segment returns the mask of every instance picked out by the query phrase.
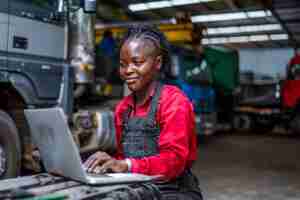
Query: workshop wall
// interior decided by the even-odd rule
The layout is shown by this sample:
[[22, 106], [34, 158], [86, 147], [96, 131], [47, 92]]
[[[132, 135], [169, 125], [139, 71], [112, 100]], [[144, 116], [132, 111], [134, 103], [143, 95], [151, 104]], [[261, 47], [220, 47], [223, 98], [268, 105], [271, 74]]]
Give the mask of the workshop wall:
[[286, 69], [286, 67], [288, 63], [290, 58], [293, 56], [294, 52], [292, 48], [264, 48], [262, 49], [255, 48], [251, 49], [242, 49], [239, 51], [240, 63], [240, 71], [252, 71], [255, 73], [260, 73], [273, 76], [274, 77], [278, 74], [281, 76], [285, 77]]

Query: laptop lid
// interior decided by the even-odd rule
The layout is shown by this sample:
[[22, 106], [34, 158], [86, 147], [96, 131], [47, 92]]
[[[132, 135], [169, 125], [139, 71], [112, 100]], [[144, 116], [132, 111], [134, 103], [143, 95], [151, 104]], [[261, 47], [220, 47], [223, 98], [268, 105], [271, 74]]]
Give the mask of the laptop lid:
[[55, 107], [57, 108], [37, 109], [29, 109], [25, 110], [25, 115], [29, 124], [33, 141], [37, 146], [40, 152], [42, 160], [46, 168], [47, 172], [57, 174], [77, 180], [81, 181], [85, 181], [85, 173], [82, 167], [82, 163], [78, 149], [74, 141], [73, 140], [72, 135], [69, 129], [65, 114], [61, 108]]

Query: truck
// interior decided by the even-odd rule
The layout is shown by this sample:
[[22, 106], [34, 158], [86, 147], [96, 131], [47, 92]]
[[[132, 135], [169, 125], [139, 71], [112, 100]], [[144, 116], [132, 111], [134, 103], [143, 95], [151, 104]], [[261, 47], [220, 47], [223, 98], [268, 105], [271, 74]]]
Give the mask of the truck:
[[264, 80], [246, 79], [241, 91], [241, 99], [235, 109], [234, 127], [239, 130], [244, 131], [253, 131], [261, 133], [267, 133], [277, 129], [284, 133], [289, 133], [300, 134], [300, 118], [299, 114], [300, 106], [300, 84], [299, 77], [300, 71], [298, 55], [296, 61], [290, 63], [287, 68], [287, 77], [283, 79], [275, 78], [268, 80]]
[[69, 121], [73, 126], [74, 138], [83, 151], [96, 147], [98, 139], [102, 140], [104, 146], [113, 145], [113, 140], [106, 137], [99, 129], [99, 124], [107, 130], [111, 130], [109, 126], [112, 116], [109, 111], [96, 114], [86, 110], [82, 110], [76, 106], [74, 99], [82, 94], [89, 84], [93, 82], [94, 54], [94, 27], [96, 0], [67, 1], [63, 0], [2, 0], [0, 6], [0, 179], [15, 177], [21, 175], [21, 169], [25, 168], [35, 171], [40, 171], [39, 162], [34, 155], [35, 146], [31, 140], [29, 127], [24, 115], [24, 109], [31, 109], [47, 108], [59, 106], [63, 108]]

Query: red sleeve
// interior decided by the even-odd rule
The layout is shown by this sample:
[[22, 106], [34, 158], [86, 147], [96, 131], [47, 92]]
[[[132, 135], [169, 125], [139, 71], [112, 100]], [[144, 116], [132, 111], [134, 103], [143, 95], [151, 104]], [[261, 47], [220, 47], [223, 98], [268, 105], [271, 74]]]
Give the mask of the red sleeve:
[[121, 139], [122, 127], [122, 114], [125, 110], [124, 109], [124, 100], [120, 102], [116, 107], [114, 115], [115, 129], [115, 133], [117, 149], [115, 154], [114, 157], [115, 158], [119, 160], [124, 159], [124, 157], [122, 151]]
[[[140, 159], [130, 159], [132, 163], [131, 171], [135, 173], [139, 173], [151, 175], [163, 175], [168, 180], [172, 179], [180, 175], [189, 163], [192, 154], [192, 160], [195, 160], [196, 150], [196, 140], [189, 134], [195, 133], [195, 122], [193, 108], [189, 100], [180, 92], [176, 92], [163, 95], [160, 100], [157, 121], [159, 122], [161, 129], [159, 140], [159, 154], [154, 156], [147, 157]], [[190, 142], [191, 137], [194, 141]]]

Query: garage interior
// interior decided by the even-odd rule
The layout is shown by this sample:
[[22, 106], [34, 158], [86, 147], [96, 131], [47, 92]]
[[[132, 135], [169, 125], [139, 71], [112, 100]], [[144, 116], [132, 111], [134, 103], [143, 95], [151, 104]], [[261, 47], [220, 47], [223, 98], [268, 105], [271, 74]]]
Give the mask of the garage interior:
[[[174, 84], [183, 90], [193, 103], [196, 116], [198, 143], [198, 158], [192, 169], [198, 178], [205, 200], [300, 200], [300, 160], [298, 156], [300, 146], [300, 0], [119, 0], [97, 0], [97, 8], [93, 22], [90, 16], [84, 15], [71, 18], [92, 26], [80, 26], [69, 24], [68, 31], [74, 31], [70, 36], [69, 43], [76, 42], [75, 46], [69, 45], [72, 53], [66, 57], [63, 48], [53, 53], [56, 64], [63, 60], [61, 54], [70, 60], [87, 52], [93, 52], [81, 60], [74, 59], [69, 63], [80, 69], [76, 72], [68, 71], [54, 71], [54, 75], [66, 73], [76, 73], [75, 81], [68, 75], [51, 82], [47, 73], [43, 77], [43, 81], [38, 83], [42, 98], [36, 103], [47, 103], [42, 108], [59, 103], [69, 117], [71, 131], [84, 157], [99, 146], [103, 149], [110, 149], [114, 143], [112, 122], [103, 118], [113, 119], [112, 112], [117, 104], [128, 91], [119, 77], [118, 70], [119, 64], [118, 45], [128, 27], [135, 25], [145, 25], [154, 26], [164, 33], [171, 44], [173, 66], [168, 72], [166, 83]], [[27, 105], [25, 100], [20, 100], [22, 96], [16, 93], [9, 94], [11, 87], [0, 85], [0, 127], [6, 122], [14, 121], [19, 132], [28, 133], [23, 112], [27, 108], [40, 108], [36, 105]], [[8, 36], [6, 44], [0, 42], [0, 84], [8, 79], [13, 82], [12, 86], [23, 89], [19, 84], [28, 83], [19, 74], [27, 65], [23, 63], [19, 66], [15, 62], [5, 61], [7, 68], [2, 67], [2, 47], [8, 49], [8, 56], [16, 54], [17, 60], [23, 58], [22, 53], [31, 45], [26, 38]], [[28, 140], [12, 143], [20, 146], [18, 151], [24, 151], [31, 163], [27, 166], [14, 167], [15, 172], [5, 175], [5, 150], [0, 141], [0, 178], [8, 178], [31, 175], [41, 170], [39, 153], [34, 145], [27, 144]], [[65, 34], [59, 15], [50, 15], [49, 19], [41, 18], [37, 27], [42, 27], [43, 22], [58, 25], [62, 29], [53, 29], [48, 27], [40, 32], [50, 39], [44, 42], [43, 47], [36, 48], [36, 52], [46, 53], [48, 46], [63, 46], [65, 38], [51, 42], [51, 33], [57, 37]], [[0, 27], [14, 19], [13, 26], [6, 32], [23, 33], [16, 28], [20, 24], [17, 17], [35, 20], [28, 10], [23, 12], [15, 18], [8, 18], [6, 22], [2, 22], [2, 8], [0, 4]], [[103, 134], [94, 128], [94, 120], [102, 124]], [[24, 58], [31, 60], [42, 58], [48, 62], [42, 55], [30, 55]], [[93, 47], [89, 49], [83, 48], [76, 52], [82, 41]], [[20, 48], [15, 52], [10, 52], [9, 44], [12, 40], [16, 48]], [[41, 5], [48, 0], [32, 0], [37, 5]], [[0, 181], [0, 200], [2, 194], [5, 183]], [[4, 2], [20, 2], [25, 4], [26, 0], [5, 0]], [[64, 97], [61, 90], [73, 90]], [[38, 75], [32, 81], [38, 80], [40, 73], [31, 68]], [[101, 116], [92, 114], [93, 111], [102, 112]], [[77, 0], [65, 0], [57, 2], [77, 2]], [[43, 64], [40, 68], [51, 69], [48, 65]], [[12, 71], [18, 75], [7, 78]], [[7, 9], [17, 8], [7, 3]], [[7, 33], [0, 30], [0, 37]], [[3, 119], [7, 112], [9, 120]], [[105, 42], [108, 33], [109, 43]], [[70, 7], [76, 12], [80, 9]], [[19, 155], [23, 162], [25, 156]], [[54, 30], [60, 30], [57, 35]], [[17, 66], [13, 71], [11, 66]], [[95, 78], [92, 83], [90, 77]], [[47, 34], [48, 28], [52, 31]], [[52, 91], [56, 87], [60, 89]]]
[[[269, 68], [264, 71], [258, 67], [264, 67], [262, 63], [272, 65], [268, 61], [260, 63], [260, 54], [264, 54], [268, 60], [275, 60], [282, 53], [296, 47], [300, 40], [300, 3], [296, 0], [258, 0], [182, 1], [164, 1], [158, 2], [125, 0], [120, 2], [116, 1], [99, 8], [97, 24], [130, 24], [130, 20], [137, 23], [141, 21], [151, 24], [170, 23], [176, 14], [188, 13], [193, 24], [198, 24], [206, 28], [202, 44], [206, 46], [212, 45], [229, 47], [240, 51], [240, 72], [247, 71], [262, 72], [266, 75], [279, 75], [284, 79], [285, 71], [272, 72]], [[300, 199], [299, 162], [297, 158], [300, 147], [299, 135], [275, 127], [267, 129], [256, 124], [254, 128], [248, 123], [247, 130], [233, 130], [217, 133], [200, 139], [198, 160], [192, 169], [198, 177], [205, 199], [212, 200], [255, 200], [293, 200]], [[255, 95], [259, 96], [272, 91], [268, 78], [261, 78], [266, 81], [265, 86], [260, 85], [252, 86], [242, 82], [247, 73], [240, 77], [241, 84], [245, 84], [243, 95], [248, 96]], [[282, 64], [281, 69], [286, 70], [289, 58], [293, 56], [292, 50], [286, 58], [278, 58]], [[174, 41], [178, 45], [187, 46], [188, 41]], [[106, 7], [112, 8], [116, 12], [111, 12]], [[124, 20], [121, 16], [126, 16]]]
[[[205, 199], [212, 200], [247, 199], [294, 200], [299, 199], [300, 183], [299, 163], [297, 157], [299, 150], [299, 135], [287, 133], [279, 129], [269, 129], [257, 130], [258, 128], [247, 132], [231, 131], [210, 136], [199, 144], [199, 157], [193, 169], [200, 181], [200, 185], [203, 191]], [[140, 21], [156, 23], [165, 22], [174, 18], [174, 13], [189, 13], [191, 22], [206, 27], [206, 32], [202, 41], [202, 45], [219, 45], [243, 51], [243, 49], [253, 49], [249, 54], [245, 54], [243, 58], [256, 51], [261, 53], [262, 50], [294, 48], [299, 44], [300, 36], [300, 2], [293, 0], [282, 1], [278, 0], [249, 0], [245, 1], [233, 0], [211, 1], [171, 1], [179, 5], [174, 6], [166, 0], [156, 4], [146, 1], [126, 1], [104, 4], [116, 12], [110, 12], [104, 7], [96, 14], [103, 23], [130, 23], [130, 21]], [[275, 52], [272, 53], [265, 59], [276, 60]], [[126, 16], [126, 20], [122, 20], [118, 15]], [[257, 86], [258, 91], [264, 86]], [[119, 13], [113, 17], [112, 13]], [[248, 61], [256, 58], [252, 56]], [[267, 93], [270, 88], [263, 91]], [[286, 67], [288, 62], [282, 68]]]

